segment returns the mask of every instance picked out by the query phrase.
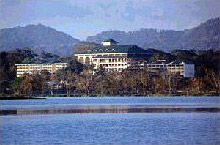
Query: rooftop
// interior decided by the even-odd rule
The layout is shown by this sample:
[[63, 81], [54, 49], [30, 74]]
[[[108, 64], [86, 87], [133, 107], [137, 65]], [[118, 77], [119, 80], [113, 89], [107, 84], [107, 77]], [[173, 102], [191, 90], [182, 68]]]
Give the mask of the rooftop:
[[131, 54], [134, 53], [143, 54], [147, 54], [152, 53], [139, 47], [135, 45], [111, 45], [109, 46], [103, 46], [95, 47], [90, 50], [88, 50], [84, 52], [81, 53], [85, 54], [90, 53], [88, 54], [97, 53], [127, 53]]
[[51, 58], [43, 59], [45, 58], [33, 58], [35, 59], [31, 59], [30, 61], [25, 61], [22, 63], [29, 64], [45, 64], [60, 63], [66, 63], [62, 61], [57, 59]]
[[182, 63], [189, 64], [193, 64], [193, 62], [186, 60], [176, 60], [170, 63], [171, 64], [178, 64]]
[[113, 39], [107, 39], [102, 42], [107, 42], [118, 43], [118, 42]]

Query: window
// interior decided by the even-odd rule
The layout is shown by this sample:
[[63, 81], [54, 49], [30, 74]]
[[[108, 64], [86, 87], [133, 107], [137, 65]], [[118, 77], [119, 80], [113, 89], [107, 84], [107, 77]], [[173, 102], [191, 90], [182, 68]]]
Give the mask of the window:
[[103, 63], [105, 62], [105, 59], [100, 59], [100, 62]]

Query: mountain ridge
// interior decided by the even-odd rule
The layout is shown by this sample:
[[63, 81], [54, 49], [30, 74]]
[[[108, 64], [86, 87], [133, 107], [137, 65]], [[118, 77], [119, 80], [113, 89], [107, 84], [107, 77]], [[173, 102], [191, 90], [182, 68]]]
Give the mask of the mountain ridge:
[[72, 51], [72, 46], [76, 43], [80, 41], [67, 34], [61, 31], [57, 31], [56, 29], [40, 24], [36, 25], [31, 24], [23, 27], [19, 26], [12, 28], [5, 28], [0, 30], [0, 39], [1, 41], [0, 46], [1, 50], [5, 51], [23, 47], [29, 47], [33, 50], [37, 52], [40, 52], [45, 51], [51, 53], [63, 55], [65, 56], [70, 54], [70, 51]]
[[[219, 49], [220, 29], [220, 17], [212, 18], [202, 23], [196, 27], [190, 29], [186, 29], [181, 31], [169, 30], [161, 30], [150, 28], [142, 28], [138, 30], [134, 31], [129, 31], [127, 32], [118, 30], [112, 31], [103, 31], [93, 36], [87, 36], [87, 42], [94, 42], [100, 44], [103, 40], [111, 38], [119, 42], [119, 44], [134, 45], [147, 49], [148, 48], [154, 48], [162, 51], [169, 52], [176, 49], [182, 49], [189, 50], [193, 49], [198, 50], [209, 50], [207, 49], [217, 50]], [[81, 41], [72, 37], [72, 36], [61, 31], [57, 31], [56, 29], [40, 24], [36, 25], [30, 24], [23, 27], [19, 26], [12, 28], [6, 28], [0, 29], [0, 50], [3, 51], [12, 50], [17, 48], [28, 47], [37, 52], [45, 52], [57, 54], [63, 56], [68, 56], [72, 54], [73, 46]]]
[[119, 42], [119, 44], [133, 44], [137, 45], [146, 49], [149, 48], [154, 48], [167, 52], [171, 52], [172, 50], [179, 49], [184, 49], [188, 50], [192, 49], [199, 50], [206, 50], [210, 49], [217, 50], [219, 49], [219, 39], [220, 21], [220, 17], [216, 17], [218, 18], [212, 18], [202, 23], [196, 27], [190, 29], [186, 29], [181, 31], [169, 30], [161, 30], [150, 28], [143, 28], [139, 30], [133, 31], [129, 31], [127, 32], [118, 30], [114, 31], [103, 31], [93, 36], [89, 36], [87, 37], [87, 41], [98, 43], [101, 43], [104, 39], [108, 39], [111, 38]]

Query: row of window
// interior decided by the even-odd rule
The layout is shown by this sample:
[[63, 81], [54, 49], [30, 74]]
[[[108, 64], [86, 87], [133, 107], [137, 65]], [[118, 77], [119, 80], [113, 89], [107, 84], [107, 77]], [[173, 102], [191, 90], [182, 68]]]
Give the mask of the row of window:
[[179, 70], [184, 70], [184, 68], [165, 68], [167, 67], [162, 68], [156, 67], [158, 68], [154, 67], [147, 67], [148, 69], [152, 69], [159, 70], [157, 69], [162, 70], [174, 70], [172, 71]]
[[184, 67], [173, 67], [159, 66], [149, 66], [149, 65], [146, 67], [151, 68], [162, 68], [175, 69], [184, 69]]
[[28, 69], [30, 67], [17, 67], [17, 69]]
[[[100, 64], [100, 67], [122, 67], [127, 66], [127, 64]], [[95, 64], [95, 66], [96, 66], [96, 65]]]
[[[31, 67], [33, 66], [29, 67], [17, 67], [17, 69], [41, 69], [41, 67]], [[56, 66], [56, 68], [65, 68], [65, 66]], [[51, 69], [53, 67], [42, 67], [44, 69]]]
[[97, 57], [108, 56], [127, 56], [127, 54], [101, 54], [103, 55], [99, 54], [94, 54], [90, 55], [79, 55], [75, 57], [84, 57], [82, 56], [87, 57], [92, 56], [95, 57], [93, 56]]
[[109, 72], [116, 71], [122, 72], [120, 71], [124, 70], [121, 68], [117, 68], [119, 69], [115, 68], [109, 69], [110, 68], [106, 69], [105, 70]]

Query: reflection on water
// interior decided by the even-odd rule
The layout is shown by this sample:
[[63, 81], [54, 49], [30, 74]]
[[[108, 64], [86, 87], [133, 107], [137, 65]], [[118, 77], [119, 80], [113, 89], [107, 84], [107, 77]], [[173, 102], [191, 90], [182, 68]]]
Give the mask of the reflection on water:
[[93, 106], [95, 105], [78, 105], [80, 106], [56, 107], [39, 107], [12, 109], [6, 109], [0, 110], [0, 115], [24, 114], [48, 114], [69, 113], [156, 113], [154, 112], [161, 113], [166, 113], [183, 112], [187, 113], [192, 112], [220, 112], [220, 107], [218, 106], [179, 106], [181, 105], [172, 106], [162, 105], [164, 106], [146, 105], [99, 105]]
[[153, 97], [116, 97], [94, 98], [90, 98], [86, 97], [78, 98], [64, 97], [62, 98], [48, 98], [44, 100], [38, 100], [40, 99], [32, 100], [8, 100], [1, 101], [0, 115], [17, 114], [43, 114], [66, 113], [138, 113], [143, 112], [141, 113], [164, 112], [219, 112], [220, 110], [219, 104], [220, 98], [218, 97], [161, 97], [157, 98]]
[[95, 113], [91, 114], [64, 114], [42, 115], [27, 115], [5, 116], [0, 116], [1, 122], [0, 126], [1, 136], [0, 140], [2, 144], [167, 144], [205, 144], [203, 145], [212, 144], [219, 144], [220, 140], [219, 128], [220, 114], [218, 113], [139, 113], [123, 114], [119, 113], [117, 114], [113, 113], [106, 114]]
[[57, 106], [78, 105], [205, 105], [209, 104], [218, 105], [220, 104], [220, 97], [51, 97], [46, 99], [26, 100], [1, 100], [0, 103], [1, 107], [7, 108], [8, 107], [23, 107], [28, 106], [26, 107], [33, 106]]

